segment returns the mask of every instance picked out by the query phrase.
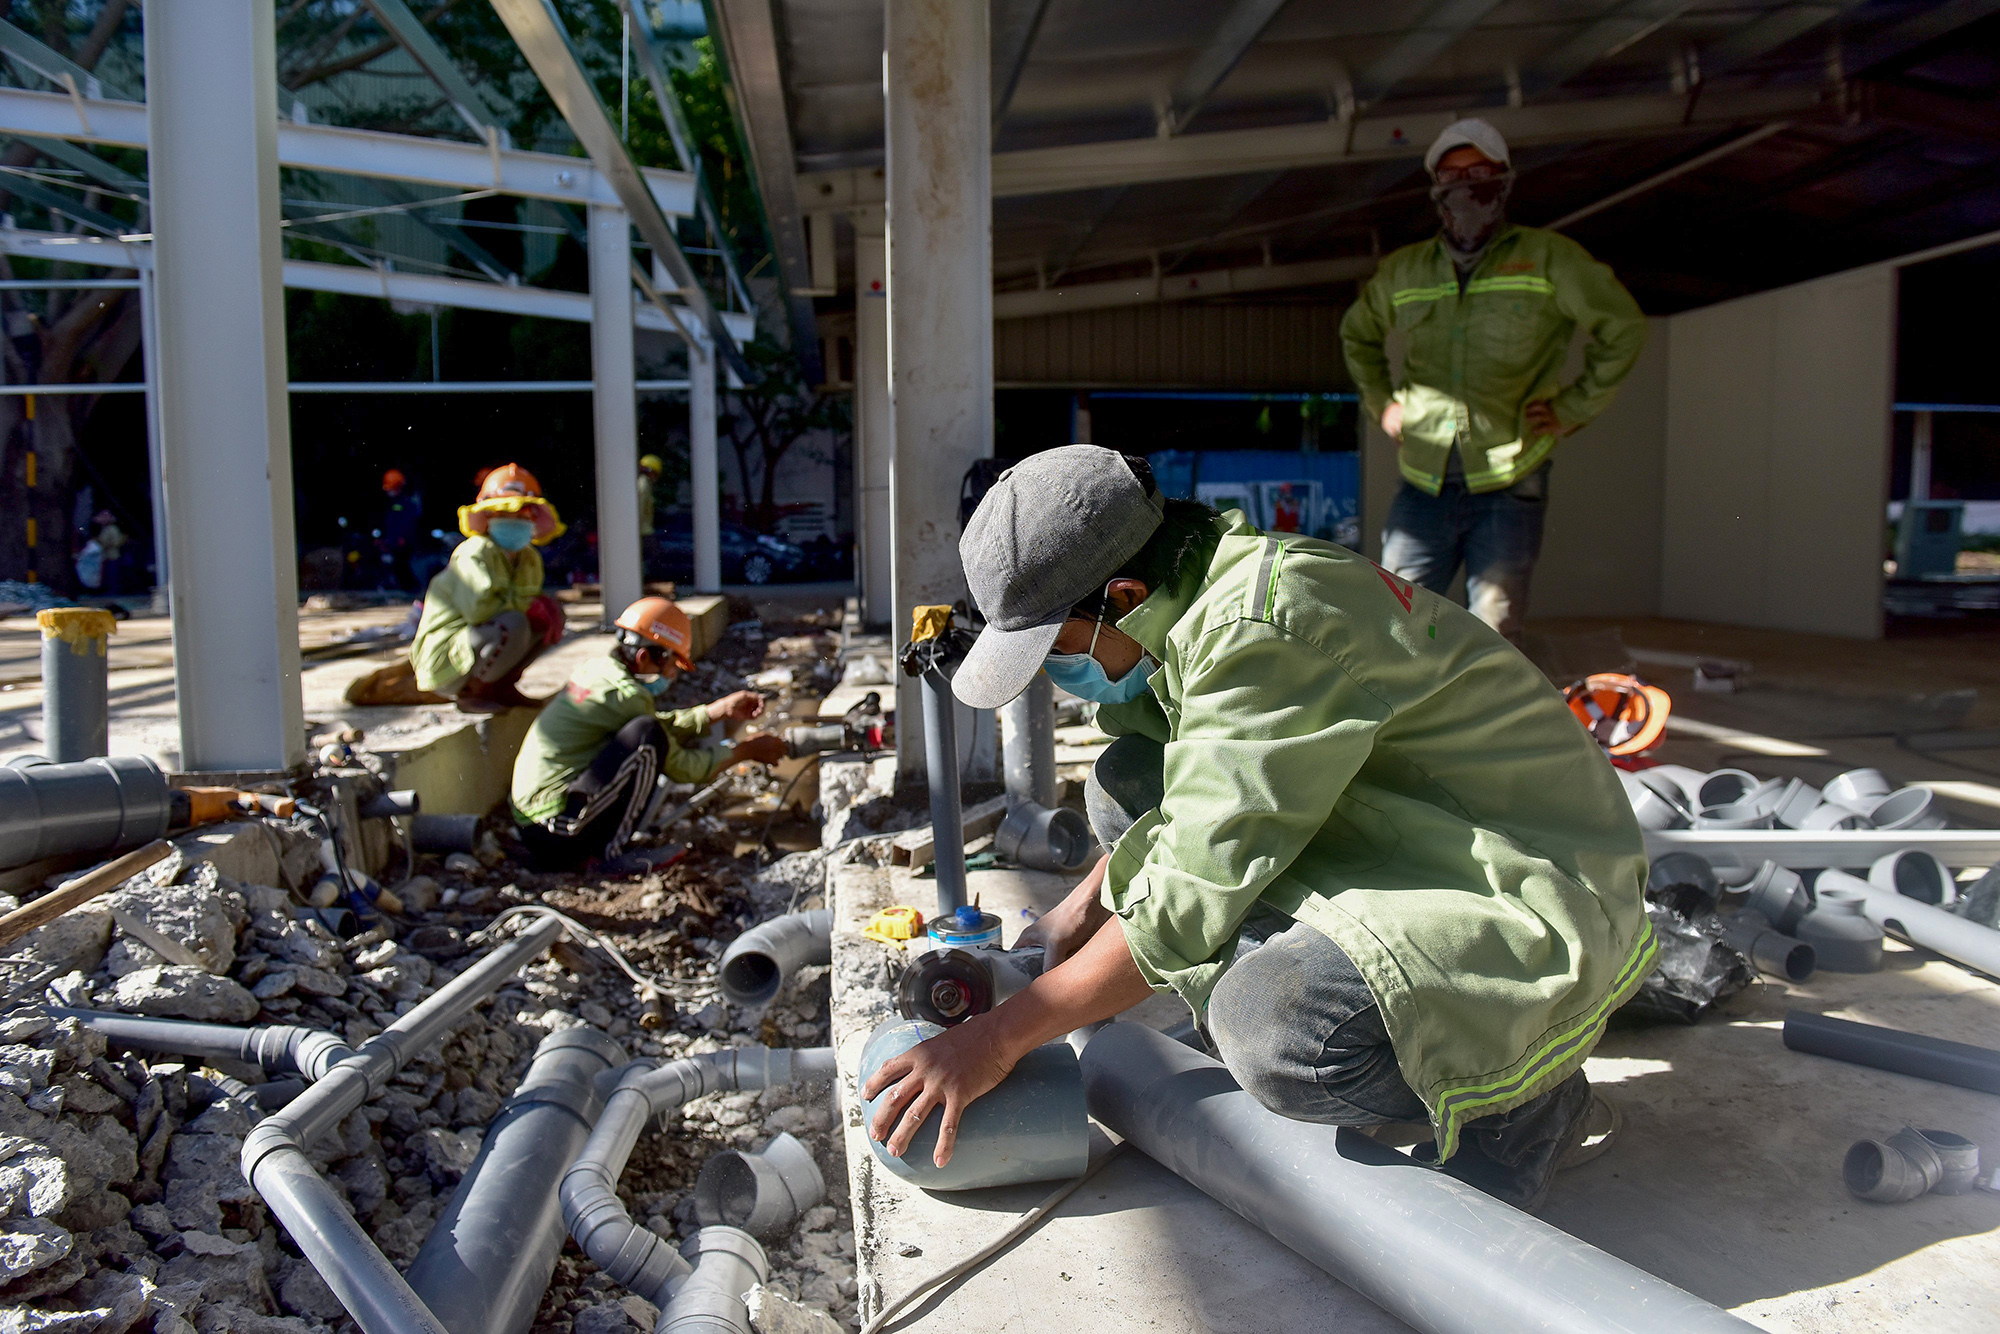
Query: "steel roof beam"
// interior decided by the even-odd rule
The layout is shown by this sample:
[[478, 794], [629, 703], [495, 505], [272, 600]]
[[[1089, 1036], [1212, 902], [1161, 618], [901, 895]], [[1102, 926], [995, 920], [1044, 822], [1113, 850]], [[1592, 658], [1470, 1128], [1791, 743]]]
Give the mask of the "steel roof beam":
[[811, 274], [796, 177], [796, 163], [771, 0], [712, 0], [713, 35], [728, 70], [754, 182], [762, 203], [790, 321], [793, 349], [814, 382], [821, 378], [822, 366], [812, 299], [802, 294], [811, 288]]
[[1210, 40], [1183, 70], [1173, 88], [1160, 124], [1164, 134], [1179, 134], [1186, 128], [1209, 98], [1255, 42], [1285, 4], [1285, 0], [1237, 0], [1222, 17]]
[[1949, 0], [1900, 23], [1866, 36], [1846, 46], [1842, 55], [1850, 72], [1864, 70], [1895, 59], [1911, 51], [1947, 36], [1963, 27], [2000, 13], [2000, 0]]
[[[752, 376], [733, 337], [682, 251], [672, 225], [624, 143], [558, 19], [545, 0], [489, 0], [608, 187], [679, 289], [677, 293], [723, 358], [747, 380]], [[677, 210], [685, 217], [692, 208]]]
[[992, 0], [991, 18], [993, 61], [992, 78], [993, 104], [992, 125], [996, 134], [1008, 110], [1038, 36], [1050, 0]]
[[1520, 74], [1522, 93], [1531, 97], [1563, 85], [1600, 60], [1622, 51], [1672, 20], [1691, 7], [1692, 0], [1625, 0], [1558, 46], [1545, 53]]
[[1279, 290], [1361, 279], [1373, 273], [1379, 260], [1374, 256], [1354, 256], [1278, 265], [1262, 265], [1081, 284], [1038, 290], [996, 293], [992, 299], [995, 320], [1009, 319]]
[[[491, 189], [504, 194], [582, 205], [624, 206], [606, 176], [589, 161], [570, 156], [341, 127], [279, 121], [278, 142], [281, 165], [292, 168], [389, 179], [453, 190]], [[64, 95], [0, 87], [0, 132], [136, 148], [147, 146], [146, 109], [142, 103], [68, 98]], [[693, 211], [692, 177], [686, 173], [647, 168], [641, 173], [660, 212], [688, 217]]]
[[1357, 74], [1353, 81], [1355, 101], [1364, 106], [1379, 102], [1398, 82], [1420, 71], [1458, 42], [1500, 4], [1500, 0], [1438, 0], [1414, 27], [1406, 31], [1390, 49]]
[[[1421, 157], [1431, 139], [1461, 112], [1445, 110], [1393, 116], [1364, 117], [1348, 123], [1318, 121], [1295, 125], [1160, 138], [1132, 139], [994, 154], [993, 196], [1014, 197]], [[1810, 87], [1706, 92], [1696, 99], [1667, 94], [1581, 100], [1484, 109], [1480, 111], [1517, 148], [1594, 140], [1685, 134], [1707, 127], [1795, 118], [1812, 112], [1823, 101], [1822, 89]], [[820, 210], [837, 211], [883, 201], [883, 181], [878, 169], [854, 169], [803, 174], [797, 187]]]
[[1706, 81], [1742, 65], [1753, 62], [1858, 7], [1867, 0], [1820, 0], [1816, 3], [1793, 3], [1768, 11], [1764, 16], [1740, 27], [1699, 51], [1699, 66], [1702, 79]]
[[507, 131], [499, 125], [492, 110], [444, 49], [427, 31], [418, 17], [402, 0], [366, 0], [367, 5], [380, 24], [417, 63], [446, 96], [461, 119], [482, 139], [493, 133], [498, 133], [500, 148], [512, 147]]

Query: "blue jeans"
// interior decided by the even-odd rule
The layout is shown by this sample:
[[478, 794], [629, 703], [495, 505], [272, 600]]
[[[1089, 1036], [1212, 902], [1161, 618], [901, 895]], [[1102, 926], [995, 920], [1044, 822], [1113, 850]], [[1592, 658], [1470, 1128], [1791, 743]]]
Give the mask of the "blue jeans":
[[1461, 565], [1466, 569], [1468, 605], [1476, 616], [1518, 645], [1528, 602], [1530, 578], [1540, 551], [1551, 467], [1545, 466], [1508, 489], [1474, 494], [1460, 481], [1447, 481], [1436, 497], [1404, 482], [1393, 500], [1383, 530], [1383, 565], [1394, 574], [1441, 595], [1447, 591]]

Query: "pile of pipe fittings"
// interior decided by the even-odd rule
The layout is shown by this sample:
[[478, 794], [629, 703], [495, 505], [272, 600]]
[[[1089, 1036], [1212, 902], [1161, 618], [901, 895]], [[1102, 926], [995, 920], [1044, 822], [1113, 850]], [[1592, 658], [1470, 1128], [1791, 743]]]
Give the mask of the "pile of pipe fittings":
[[1618, 771], [1642, 828], [1654, 830], [1683, 829], [1719, 830], [1790, 829], [1805, 831], [1926, 830], [1946, 828], [1947, 819], [1933, 792], [1925, 787], [1897, 786], [1878, 770], [1865, 768], [1841, 773], [1821, 788], [1800, 779], [1760, 779], [1745, 770], [1726, 768], [1707, 773], [1677, 765], [1660, 765], [1638, 771]]

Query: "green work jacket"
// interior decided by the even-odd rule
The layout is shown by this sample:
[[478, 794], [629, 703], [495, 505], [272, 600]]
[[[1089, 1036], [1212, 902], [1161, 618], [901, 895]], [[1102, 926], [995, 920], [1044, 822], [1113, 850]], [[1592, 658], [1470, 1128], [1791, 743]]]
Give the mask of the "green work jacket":
[[637, 478], [636, 485], [639, 527], [641, 537], [654, 535], [655, 529], [655, 483], [651, 476], [642, 471]]
[[[510, 805], [517, 823], [543, 823], [563, 811], [569, 784], [589, 767], [609, 739], [631, 720], [656, 714], [656, 699], [618, 659], [607, 655], [583, 665], [541, 711], [524, 741], [513, 770]], [[711, 723], [705, 706], [657, 714], [670, 742], [661, 771], [674, 783], [699, 783], [707, 779], [718, 765], [719, 753], [691, 745], [706, 732]]]
[[505, 611], [523, 612], [543, 588], [544, 572], [541, 557], [532, 546], [511, 555], [487, 536], [467, 537], [454, 548], [446, 568], [430, 581], [410, 655], [419, 689], [438, 690], [454, 686], [469, 674], [475, 663], [476, 651], [464, 632]]
[[1647, 867], [1640, 832], [1616, 774], [1553, 687], [1517, 650], [1465, 610], [1332, 543], [1256, 530], [1233, 510], [1200, 585], [1155, 592], [1117, 624], [1161, 663], [1139, 700], [1099, 710], [1107, 730], [1145, 733], [1165, 742], [1165, 797], [1114, 848], [1103, 893], [1146, 980], [1179, 993], [1199, 1016], [1234, 954], [1240, 924], [1258, 901], [1324, 933], [1348, 954], [1371, 986], [1405, 1078], [1430, 1109], [1441, 1155], [1450, 1156], [1466, 1121], [1508, 1109], [1554, 1086], [1577, 1068], [1651, 966], [1656, 949], [1641, 897]]
[[[1541, 229], [1510, 226], [1493, 241], [1461, 291], [1456, 270], [1441, 238], [1406, 246], [1386, 257], [1341, 321], [1344, 356], [1369, 420], [1378, 422], [1392, 399], [1404, 407], [1398, 465], [1405, 480], [1433, 495], [1440, 491], [1454, 444], [1460, 449], [1467, 489], [1478, 493], [1509, 487], [1545, 463], [1556, 442], [1553, 436], [1527, 434], [1522, 414], [1529, 403], [1548, 398], [1559, 422], [1574, 430], [1602, 413], [1642, 352], [1646, 329], [1641, 309], [1609, 269], [1564, 235]], [[1582, 373], [1566, 388], [1558, 383], [1573, 334], [1580, 326], [1588, 336]], [[1384, 341], [1395, 330], [1407, 338], [1402, 385], [1393, 385]]]

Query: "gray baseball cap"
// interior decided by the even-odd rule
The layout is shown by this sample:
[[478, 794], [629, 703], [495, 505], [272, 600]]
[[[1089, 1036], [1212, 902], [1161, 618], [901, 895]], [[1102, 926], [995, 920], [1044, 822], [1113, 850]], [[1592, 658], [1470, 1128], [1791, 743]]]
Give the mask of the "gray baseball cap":
[[1081, 443], [1036, 454], [1002, 473], [975, 511], [960, 541], [960, 553], [970, 592], [987, 623], [954, 677], [954, 693], [974, 708], [998, 708], [1020, 695], [1041, 667], [1072, 608], [1098, 590], [1145, 545], [1164, 519], [1165, 501], [1149, 475], [1141, 477], [1119, 452]]

